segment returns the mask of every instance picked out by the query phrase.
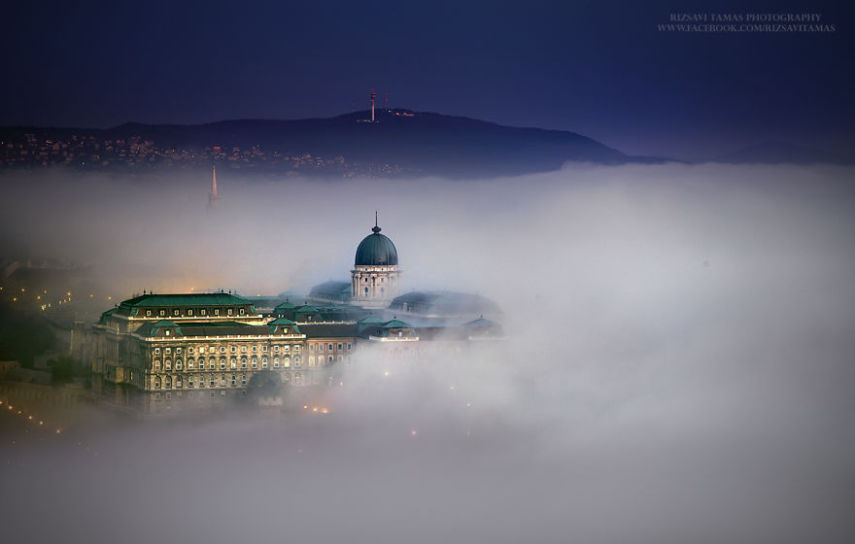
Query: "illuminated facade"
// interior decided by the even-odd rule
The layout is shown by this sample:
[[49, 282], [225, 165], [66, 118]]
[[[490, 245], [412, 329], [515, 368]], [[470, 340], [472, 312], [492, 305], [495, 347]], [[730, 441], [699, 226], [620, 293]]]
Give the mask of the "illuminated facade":
[[424, 350], [420, 346], [420, 329], [435, 347], [450, 339], [455, 345], [484, 337], [500, 338], [501, 330], [495, 324], [481, 318], [453, 328], [445, 324], [418, 328], [389, 314], [387, 308], [398, 290], [400, 273], [396, 248], [376, 224], [371, 233], [358, 245], [351, 282], [328, 282], [313, 289], [309, 298], [322, 303], [295, 305], [286, 300], [268, 313], [259, 313], [251, 301], [229, 293], [158, 294], [148, 293], [128, 299], [103, 314], [93, 329], [95, 340], [91, 368], [109, 382], [130, 385], [142, 391], [245, 391], [255, 373], [272, 372], [283, 385], [321, 385], [337, 383], [340, 370], [336, 366], [348, 362], [360, 346], [375, 345], [377, 357], [408, 361]]

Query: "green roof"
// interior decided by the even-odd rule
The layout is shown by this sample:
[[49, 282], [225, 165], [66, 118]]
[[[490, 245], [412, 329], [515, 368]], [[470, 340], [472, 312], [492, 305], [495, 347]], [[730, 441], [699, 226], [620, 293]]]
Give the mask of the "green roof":
[[128, 307], [151, 307], [174, 306], [203, 306], [226, 305], [251, 305], [251, 302], [241, 297], [226, 293], [190, 293], [186, 294], [148, 294], [142, 295], [123, 301], [120, 305]]
[[412, 328], [409, 324], [399, 320], [394, 319], [383, 323], [382, 328], [386, 329], [393, 328]]

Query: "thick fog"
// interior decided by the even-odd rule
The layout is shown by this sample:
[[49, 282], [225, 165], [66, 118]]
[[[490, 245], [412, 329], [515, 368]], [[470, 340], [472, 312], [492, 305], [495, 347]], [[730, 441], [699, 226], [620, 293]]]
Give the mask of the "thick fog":
[[575, 166], [550, 174], [479, 181], [250, 179], [218, 171], [221, 199], [215, 211], [206, 210], [209, 180], [202, 176], [116, 178], [95, 176], [4, 174], [0, 240], [8, 253], [66, 257], [93, 266], [103, 285], [120, 300], [145, 289], [167, 292], [224, 287], [248, 295], [301, 291], [328, 279], [348, 280], [355, 248], [380, 211], [380, 225], [398, 248], [406, 288], [448, 289], [483, 294], [500, 304], [506, 339], [469, 356], [445, 356], [404, 369], [363, 351], [345, 371], [344, 383], [319, 398], [330, 414], [239, 411], [214, 417], [136, 422], [94, 408], [61, 436], [25, 440], [3, 433], [0, 502], [7, 542], [421, 542], [750, 543], [852, 542], [855, 537], [855, 399], [855, 192], [852, 169], [837, 167], [670, 165], [615, 167]]

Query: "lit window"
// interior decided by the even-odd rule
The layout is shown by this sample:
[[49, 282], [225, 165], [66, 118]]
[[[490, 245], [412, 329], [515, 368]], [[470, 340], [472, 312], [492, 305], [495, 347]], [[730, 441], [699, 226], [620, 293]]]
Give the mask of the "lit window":
[[146, 310], [146, 316], [149, 317], [152, 315], [152, 311], [150, 310]]
[[247, 351], [247, 347], [245, 346], [241, 346], [241, 352], [245, 353]]
[[229, 315], [229, 316], [233, 315], [233, 309], [229, 308], [227, 310], [227, 315]]
[[214, 309], [214, 314], [215, 316], [219, 316], [220, 312], [220, 310], [218, 309]]
[[171, 353], [171, 349], [170, 347], [166, 347], [165, 349], [165, 353]]
[[[188, 309], [187, 311], [187, 315], [189, 316], [193, 316], [194, 314], [194, 310], [192, 309]], [[192, 384], [191, 382], [191, 386], [192, 388]]]
[[203, 316], [205, 316], [207, 314], [207, 310], [203, 308], [203, 309], [200, 310], [200, 314]]
[[244, 308], [240, 308], [239, 310], [239, 314], [242, 315], [246, 314], [245, 313], [245, 309]]
[[159, 315], [161, 316], [165, 316], [166, 314], [166, 313], [164, 309], [160, 309], [162, 310], [159, 310]]
[[175, 309], [173, 312], [174, 317], [175, 316], [179, 316], [180, 314], [180, 313], [179, 309]]

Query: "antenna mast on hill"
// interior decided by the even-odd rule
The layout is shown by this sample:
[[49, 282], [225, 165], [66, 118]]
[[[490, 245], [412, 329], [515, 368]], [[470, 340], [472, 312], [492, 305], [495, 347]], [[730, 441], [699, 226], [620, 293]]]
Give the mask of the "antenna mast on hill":
[[211, 192], [209, 195], [209, 202], [208, 207], [211, 208], [215, 207], [216, 203], [219, 199], [217, 189], [216, 171], [216, 167], [217, 166], [213, 165], [212, 174], [212, 181]]
[[371, 123], [375, 122], [375, 103], [376, 95], [375, 91], [372, 90], [370, 94], [371, 110]]

